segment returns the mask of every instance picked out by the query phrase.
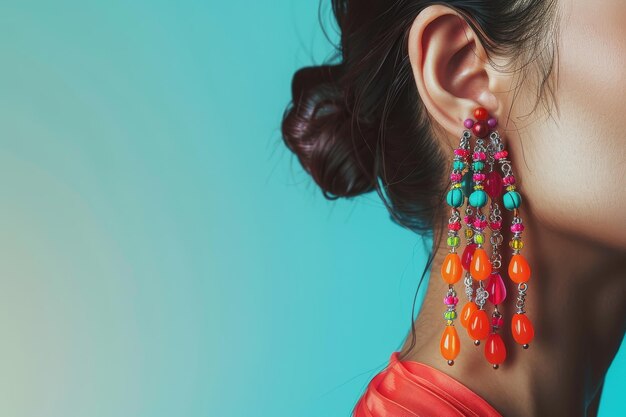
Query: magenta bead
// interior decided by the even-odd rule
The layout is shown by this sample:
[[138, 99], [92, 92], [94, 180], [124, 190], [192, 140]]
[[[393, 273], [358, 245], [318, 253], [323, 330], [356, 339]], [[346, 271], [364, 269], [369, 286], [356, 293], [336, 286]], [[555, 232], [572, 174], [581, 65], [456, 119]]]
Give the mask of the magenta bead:
[[495, 316], [493, 317], [492, 318], [492, 326], [500, 328], [503, 327], [504, 323], [502, 316], [499, 317]]
[[454, 154], [462, 157], [466, 157], [469, 155], [469, 151], [465, 149], [455, 149], [454, 152]]
[[453, 173], [450, 175], [450, 179], [454, 182], [457, 182], [461, 181], [462, 177], [462, 175], [458, 173]]
[[484, 151], [483, 153], [482, 151], [480, 152], [474, 152], [473, 155], [473, 160], [483, 161], [486, 159], [486, 155]]
[[464, 216], [464, 222], [469, 225], [473, 223], [475, 219], [476, 218], [472, 215], [468, 215]]
[[494, 153], [494, 158], [497, 159], [502, 159], [507, 157], [508, 156], [508, 152], [505, 150]]
[[468, 129], [472, 128], [474, 124], [474, 122], [473, 120], [468, 118], [468, 119], [465, 120], [463, 124]]
[[474, 227], [481, 230], [485, 228], [487, 226], [487, 222], [486, 220], [476, 219], [473, 223]]
[[505, 285], [501, 276], [498, 272], [495, 272], [490, 275], [488, 285], [487, 283], [486, 289], [489, 294], [488, 299], [494, 305], [502, 303], [505, 299], [507, 294]]
[[483, 181], [484, 181], [485, 177], [485, 174], [481, 173], [475, 173], [477, 174], [473, 174], [473, 178], [474, 182]]
[[490, 223], [490, 228], [493, 230], [500, 230], [502, 226], [502, 222], [500, 221], [495, 221]]
[[524, 229], [524, 225], [520, 223], [515, 223], [511, 226], [510, 230], [515, 233], [518, 232], [522, 232]]
[[514, 176], [513, 175], [509, 175], [505, 177], [504, 176], [503, 183], [506, 185], [510, 185], [515, 183], [516, 181]]
[[500, 196], [502, 192], [503, 186], [503, 179], [497, 171], [492, 171], [487, 173], [484, 185], [485, 192], [489, 195], [492, 200], [497, 200]]
[[461, 257], [461, 262], [464, 269], [468, 271], [471, 265], [471, 261], [476, 248], [477, 248], [477, 244], [473, 243], [466, 245]]
[[454, 306], [458, 304], [458, 297], [450, 296], [445, 296], [443, 300], [445, 305], [454, 305]]
[[457, 231], [460, 230], [461, 226], [461, 223], [459, 222], [448, 223], [448, 228], [451, 230]]
[[487, 125], [491, 128], [495, 128], [497, 124], [497, 119], [496, 119], [492, 117], [487, 120]]

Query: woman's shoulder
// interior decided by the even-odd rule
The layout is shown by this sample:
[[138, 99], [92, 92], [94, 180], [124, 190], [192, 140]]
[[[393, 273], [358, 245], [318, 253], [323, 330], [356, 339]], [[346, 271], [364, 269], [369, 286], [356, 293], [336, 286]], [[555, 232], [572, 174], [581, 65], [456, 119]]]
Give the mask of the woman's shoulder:
[[486, 400], [452, 377], [439, 370], [420, 362], [415, 361], [401, 360], [398, 352], [393, 352], [387, 366], [372, 378], [353, 411], [353, 417], [453, 417], [503, 417]]

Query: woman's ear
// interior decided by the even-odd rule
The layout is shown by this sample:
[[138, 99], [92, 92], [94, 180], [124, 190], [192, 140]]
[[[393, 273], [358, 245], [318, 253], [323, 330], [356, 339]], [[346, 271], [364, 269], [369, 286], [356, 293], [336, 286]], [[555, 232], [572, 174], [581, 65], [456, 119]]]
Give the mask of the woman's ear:
[[438, 5], [432, 5], [421, 11], [414, 21], [409, 33], [408, 52], [416, 84], [422, 101], [431, 117], [447, 132], [454, 137], [459, 137], [464, 128], [463, 121], [472, 115], [473, 110], [477, 107], [484, 107], [493, 117], [500, 118], [501, 104], [497, 95], [492, 92], [497, 90], [501, 82], [496, 76], [478, 37], [462, 16], [449, 7]]

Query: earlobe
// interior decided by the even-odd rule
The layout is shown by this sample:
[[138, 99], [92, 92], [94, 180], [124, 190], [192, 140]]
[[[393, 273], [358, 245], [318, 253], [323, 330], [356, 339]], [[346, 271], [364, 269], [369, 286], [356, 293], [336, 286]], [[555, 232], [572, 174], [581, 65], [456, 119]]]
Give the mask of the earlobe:
[[423, 9], [416, 18], [409, 33], [408, 50], [415, 80], [421, 99], [432, 118], [448, 132], [455, 136], [461, 133], [463, 126], [463, 121], [477, 107], [485, 107], [491, 114], [498, 115], [499, 105], [498, 100], [491, 90], [490, 75], [490, 64], [477, 36], [461, 15], [448, 7], [437, 4]]

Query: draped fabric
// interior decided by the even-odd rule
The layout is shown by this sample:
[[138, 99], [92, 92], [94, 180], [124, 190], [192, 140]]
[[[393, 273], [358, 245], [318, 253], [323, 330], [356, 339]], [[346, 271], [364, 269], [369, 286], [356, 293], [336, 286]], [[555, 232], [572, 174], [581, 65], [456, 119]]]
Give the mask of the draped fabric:
[[450, 376], [425, 364], [413, 361], [399, 361], [399, 352], [393, 352], [388, 366], [371, 380], [365, 392], [358, 402], [353, 412], [353, 417], [503, 417], [481, 397]]

